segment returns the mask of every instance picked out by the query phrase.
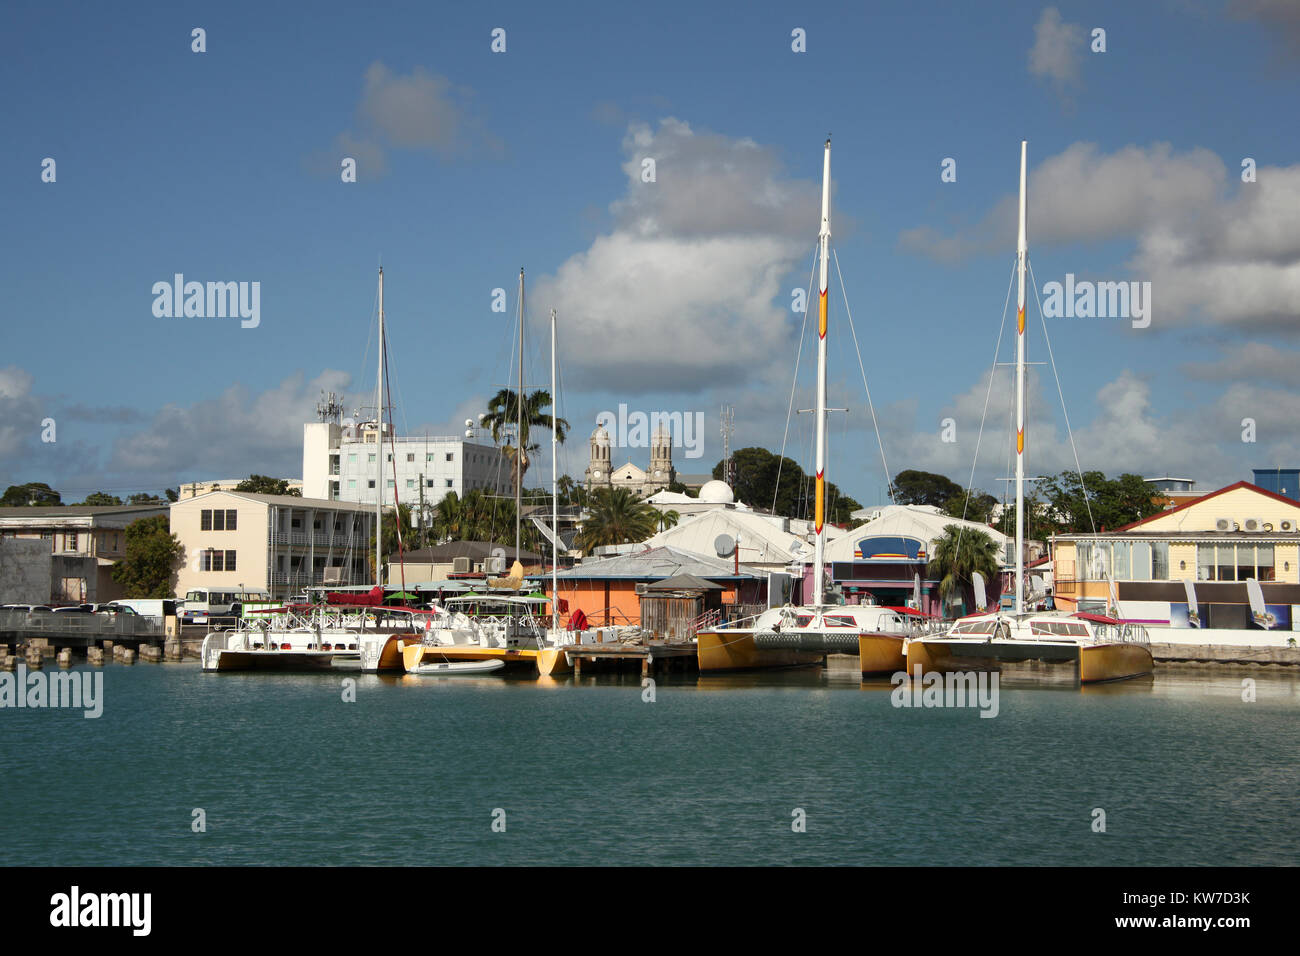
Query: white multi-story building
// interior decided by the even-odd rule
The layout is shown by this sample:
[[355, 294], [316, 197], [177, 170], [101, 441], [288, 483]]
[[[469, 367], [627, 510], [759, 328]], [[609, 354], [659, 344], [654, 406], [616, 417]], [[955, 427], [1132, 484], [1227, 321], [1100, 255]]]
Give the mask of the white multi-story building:
[[[451, 437], [389, 437], [385, 425], [383, 443], [377, 442], [379, 431], [372, 422], [355, 427], [326, 423], [308, 423], [304, 425], [302, 494], [306, 497], [374, 505], [378, 487], [385, 505], [391, 505], [393, 498], [417, 508], [421, 501], [432, 507], [452, 490], [459, 496], [476, 489], [488, 494], [511, 494], [513, 487], [509, 460], [497, 446]], [[376, 477], [377, 456], [382, 456], [382, 476]]]

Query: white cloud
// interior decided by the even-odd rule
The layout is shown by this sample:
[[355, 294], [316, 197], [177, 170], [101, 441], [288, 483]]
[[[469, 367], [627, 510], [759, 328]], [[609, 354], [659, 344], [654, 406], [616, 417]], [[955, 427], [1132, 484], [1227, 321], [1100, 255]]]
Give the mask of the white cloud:
[[356, 115], [359, 131], [345, 130], [335, 138], [331, 149], [308, 156], [307, 165], [315, 174], [337, 176], [342, 157], [356, 158], [358, 179], [383, 177], [389, 169], [388, 152], [392, 150], [419, 150], [447, 159], [480, 153], [499, 154], [503, 146], [498, 138], [486, 131], [469, 106], [473, 95], [467, 89], [453, 85], [448, 78], [416, 67], [408, 74], [398, 74], [378, 60], [367, 68]]
[[1028, 54], [1029, 71], [1032, 75], [1049, 80], [1058, 93], [1064, 93], [1068, 88], [1078, 86], [1080, 82], [1082, 57], [1085, 50], [1084, 31], [1082, 26], [1064, 22], [1059, 11], [1054, 7], [1046, 7], [1034, 28], [1035, 41]]
[[302, 372], [294, 373], [275, 386], [257, 394], [242, 385], [233, 385], [216, 397], [187, 405], [169, 404], [160, 409], [147, 427], [116, 440], [105, 467], [119, 485], [147, 479], [155, 484], [161, 475], [165, 481], [241, 477], [254, 472], [282, 477], [301, 476], [303, 423], [315, 420], [315, 406], [322, 390], [343, 393], [351, 378], [345, 373], [328, 369], [309, 381]]
[[[607, 388], [623, 394], [663, 391], [700, 392], [720, 383], [746, 381], [775, 361], [788, 367], [793, 330], [788, 278], [807, 263], [818, 227], [820, 183], [785, 177], [772, 151], [751, 141], [695, 130], [671, 117], [655, 127], [632, 124], [623, 144], [627, 193], [611, 206], [617, 225], [538, 283], [532, 301], [556, 307], [561, 322], [564, 365], [574, 372], [568, 380], [587, 392]], [[655, 159], [655, 182], [642, 182], [643, 159]], [[819, 171], [818, 155], [808, 165]]]
[[[1258, 167], [1256, 183], [1235, 183], [1235, 192], [1229, 191], [1229, 170], [1219, 157], [1201, 147], [1177, 154], [1167, 142], [1144, 147], [1130, 145], [1105, 155], [1093, 143], [1076, 143], [1032, 169], [1029, 181], [1029, 238], [1032, 257], [1036, 244], [1047, 242], [1098, 242], [1131, 238], [1136, 246], [1127, 267], [1132, 279], [1152, 282], [1156, 326], [1191, 319], [1258, 328], [1293, 325], [1300, 301], [1300, 233], [1293, 226], [1300, 213], [1300, 167]], [[1015, 198], [1006, 195], [997, 201], [976, 227], [945, 235], [929, 226], [905, 230], [899, 237], [900, 247], [946, 262], [982, 252], [1013, 249]], [[1066, 265], [1060, 272], [1085, 273], [1085, 268]]]

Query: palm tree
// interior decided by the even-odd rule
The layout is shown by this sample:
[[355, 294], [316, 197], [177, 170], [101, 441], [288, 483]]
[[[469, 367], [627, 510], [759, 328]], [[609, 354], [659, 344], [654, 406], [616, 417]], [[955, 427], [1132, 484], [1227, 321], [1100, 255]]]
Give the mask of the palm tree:
[[655, 534], [660, 518], [659, 513], [650, 505], [634, 496], [626, 489], [606, 489], [594, 491], [590, 498], [588, 514], [584, 519], [576, 542], [586, 553], [599, 546], [643, 541]]
[[956, 596], [964, 603], [969, 597], [973, 606], [973, 574], [978, 571], [988, 583], [994, 580], [1000, 569], [1000, 554], [997, 544], [989, 535], [981, 531], [948, 524], [942, 537], [935, 542], [933, 555], [927, 567], [927, 576], [940, 578], [939, 595], [944, 604]]
[[657, 527], [659, 532], [674, 527], [679, 523], [680, 517], [679, 513], [674, 510], [666, 510], [658, 513], [657, 522]]
[[[538, 451], [540, 446], [530, 441], [530, 430], [535, 427], [550, 428], [552, 423], [550, 411], [551, 397], [548, 391], [540, 389], [527, 394], [523, 404], [522, 433], [514, 436], [516, 444], [507, 443], [503, 450], [511, 462], [511, 478], [522, 487], [522, 482], [530, 463], [529, 455]], [[517, 393], [510, 389], [502, 389], [489, 401], [487, 412], [480, 417], [480, 426], [491, 430], [493, 441], [500, 442], [503, 434], [511, 429], [520, 430], [520, 413]], [[556, 439], [564, 443], [570, 425], [565, 419], [556, 419]], [[524, 449], [521, 456], [517, 448]]]

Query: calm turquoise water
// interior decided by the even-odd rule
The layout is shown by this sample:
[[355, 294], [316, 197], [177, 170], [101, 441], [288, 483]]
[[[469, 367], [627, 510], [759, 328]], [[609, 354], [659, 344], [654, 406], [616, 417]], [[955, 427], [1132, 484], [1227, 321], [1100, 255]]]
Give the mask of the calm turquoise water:
[[[1300, 677], [1257, 677], [1258, 700], [1241, 702], [1241, 674], [1174, 676], [1092, 690], [1003, 689], [997, 718], [981, 720], [975, 710], [893, 708], [888, 684], [867, 686], [819, 672], [659, 682], [656, 702], [644, 703], [638, 678], [589, 678], [548, 687], [517, 680], [356, 677], [357, 702], [342, 702], [341, 675], [203, 675], [196, 664], [104, 668], [104, 716], [88, 721], [77, 711], [0, 710], [0, 863], [53, 865], [160, 864], [1004, 864], [1173, 865], [1294, 864], [1300, 856], [1300, 771], [1296, 759]], [[806, 810], [807, 832], [791, 832], [792, 809]], [[1090, 829], [1096, 806], [1107, 811], [1107, 833]], [[206, 811], [207, 832], [191, 832], [193, 809]], [[492, 832], [493, 809], [505, 810], [506, 832]]]

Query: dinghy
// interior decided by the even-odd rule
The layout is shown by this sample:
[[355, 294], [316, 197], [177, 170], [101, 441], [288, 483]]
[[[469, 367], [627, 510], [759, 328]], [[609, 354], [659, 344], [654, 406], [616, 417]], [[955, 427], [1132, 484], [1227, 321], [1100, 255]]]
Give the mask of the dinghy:
[[423, 676], [453, 676], [476, 675], [493, 672], [504, 668], [504, 661], [497, 659], [476, 661], [455, 661], [427, 662], [419, 664], [407, 672]]

